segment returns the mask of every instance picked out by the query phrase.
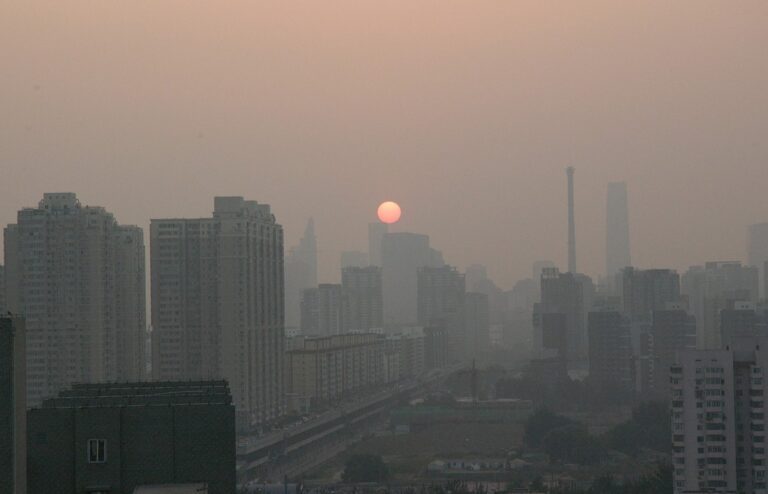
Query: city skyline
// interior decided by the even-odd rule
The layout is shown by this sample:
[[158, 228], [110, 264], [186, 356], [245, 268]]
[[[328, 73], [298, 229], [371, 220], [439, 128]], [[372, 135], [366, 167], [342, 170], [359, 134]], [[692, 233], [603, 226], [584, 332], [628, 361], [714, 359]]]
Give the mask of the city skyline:
[[[0, 56], [9, 61], [4, 84], [5, 117], [0, 124], [0, 157], [11, 180], [0, 184], [0, 223], [11, 223], [17, 208], [34, 205], [42, 192], [72, 190], [88, 204], [100, 204], [147, 231], [150, 217], [203, 216], [210, 213], [209, 199], [216, 195], [256, 196], [281, 212], [288, 245], [296, 245], [308, 216], [316, 218], [322, 282], [338, 281], [338, 252], [366, 249], [366, 224], [375, 219], [375, 206], [384, 199], [398, 200], [406, 214], [395, 230], [427, 233], [452, 265], [465, 266], [482, 261], [499, 284], [509, 289], [539, 258], [552, 259], [565, 270], [565, 199], [562, 193], [562, 168], [577, 167], [576, 199], [580, 271], [596, 276], [604, 271], [604, 189], [607, 182], [624, 181], [630, 186], [633, 262], [640, 267], [661, 266], [678, 269], [712, 260], [745, 260], [744, 228], [768, 218], [762, 199], [768, 150], [764, 139], [766, 95], [768, 65], [759, 48], [768, 44], [763, 2], [746, 2], [730, 10], [709, 2], [650, 2], [639, 5], [606, 5], [596, 2], [553, 8], [533, 2], [486, 5], [357, 5], [348, 1], [322, 5], [192, 5], [170, 2], [163, 5], [93, 6], [84, 2], [51, 3], [47, 22], [31, 4], [12, 4], [1, 20]], [[736, 191], [727, 202], [719, 199], [725, 191]], [[38, 65], [39, 59], [69, 61]], [[456, 206], [456, 197], [472, 199]], [[181, 9], [185, 22], [174, 22]]]

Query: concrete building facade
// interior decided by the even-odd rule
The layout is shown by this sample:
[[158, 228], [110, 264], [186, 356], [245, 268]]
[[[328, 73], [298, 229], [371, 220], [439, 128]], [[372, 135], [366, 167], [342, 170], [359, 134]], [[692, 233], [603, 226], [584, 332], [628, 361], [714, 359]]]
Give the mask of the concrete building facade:
[[285, 357], [287, 393], [296, 397], [295, 401], [311, 408], [335, 402], [366, 389], [385, 383], [384, 357], [386, 348], [385, 340], [380, 334], [361, 333], [336, 335], [323, 337], [299, 337], [292, 341]]
[[765, 400], [768, 389], [765, 373], [768, 365], [768, 341], [758, 339], [745, 339], [719, 350], [689, 350], [681, 352], [670, 373], [672, 400], [672, 429], [674, 490], [676, 494], [705, 492], [754, 494], [766, 492], [766, 472], [767, 466], [765, 418], [768, 407]]
[[27, 364], [28, 400], [32, 406], [75, 382], [138, 380], [145, 378], [145, 354], [146, 318], [144, 249], [143, 232], [139, 227], [119, 225], [112, 214], [100, 207], [82, 206], [74, 193], [46, 193], [36, 208], [25, 208], [18, 212], [17, 223], [5, 228], [5, 257], [7, 310], [25, 316], [27, 333]]
[[17, 317], [13, 318], [0, 316], [0, 492], [11, 494], [26, 494], [27, 435], [26, 418], [26, 345], [24, 320]]
[[209, 494], [232, 494], [236, 487], [235, 414], [226, 382], [222, 381], [127, 383], [96, 385], [77, 385], [54, 398], [46, 400], [40, 408], [33, 408], [28, 412], [29, 491], [38, 494], [60, 494], [101, 493], [132, 494], [136, 488], [147, 485], [198, 483], [207, 484]]
[[367, 267], [348, 267], [342, 269], [343, 323], [343, 332], [377, 330], [383, 328], [383, 292], [382, 271], [380, 267], [374, 266]]
[[424, 326], [442, 326], [446, 329], [449, 363], [469, 359], [471, 351], [467, 346], [468, 340], [465, 324], [465, 277], [456, 268], [447, 265], [440, 267], [423, 267], [418, 270], [417, 287], [417, 298], [418, 324]]
[[152, 312], [153, 331], [152, 344], [152, 376], [157, 380], [226, 379], [229, 383], [238, 419], [238, 427], [247, 428], [274, 419], [283, 413], [284, 404], [283, 381], [284, 328], [283, 251], [283, 230], [267, 205], [237, 197], [215, 197], [213, 218], [189, 219], [156, 219], [151, 222]]
[[634, 368], [630, 326], [627, 320], [617, 311], [588, 312], [589, 368], [589, 380], [596, 386], [605, 391], [610, 391], [629, 396], [634, 390]]

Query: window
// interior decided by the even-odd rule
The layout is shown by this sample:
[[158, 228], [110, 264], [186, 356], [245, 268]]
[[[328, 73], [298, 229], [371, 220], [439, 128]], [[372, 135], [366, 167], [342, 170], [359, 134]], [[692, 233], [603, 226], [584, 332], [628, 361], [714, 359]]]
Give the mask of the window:
[[89, 439], [87, 445], [87, 459], [88, 463], [106, 463], [107, 459], [107, 443], [106, 439]]

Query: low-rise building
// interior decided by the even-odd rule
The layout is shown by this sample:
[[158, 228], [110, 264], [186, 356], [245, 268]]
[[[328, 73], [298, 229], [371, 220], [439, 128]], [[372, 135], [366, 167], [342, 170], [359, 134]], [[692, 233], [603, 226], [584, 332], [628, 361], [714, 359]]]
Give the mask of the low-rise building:
[[186, 382], [167, 382], [76, 385], [28, 412], [28, 491], [36, 494], [131, 493], [140, 486], [163, 484], [207, 484], [209, 494], [232, 494], [236, 488], [235, 441], [235, 411], [226, 381], [190, 381]]
[[299, 337], [288, 343], [289, 350], [286, 354], [286, 385], [288, 393], [295, 397], [294, 403], [308, 403], [311, 407], [335, 401], [372, 387], [384, 384], [386, 376], [384, 370], [386, 342], [381, 335], [368, 333], [335, 335], [324, 337]]

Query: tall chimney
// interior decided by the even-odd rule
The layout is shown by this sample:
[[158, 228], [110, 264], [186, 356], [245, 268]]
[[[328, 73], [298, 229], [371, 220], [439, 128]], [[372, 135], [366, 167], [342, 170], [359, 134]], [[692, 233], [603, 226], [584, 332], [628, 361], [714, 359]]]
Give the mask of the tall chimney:
[[566, 169], [568, 184], [568, 272], [572, 273], [576, 273], [576, 248], [575, 231], [574, 208], [574, 185], [573, 181], [574, 173], [574, 168], [571, 166]]

